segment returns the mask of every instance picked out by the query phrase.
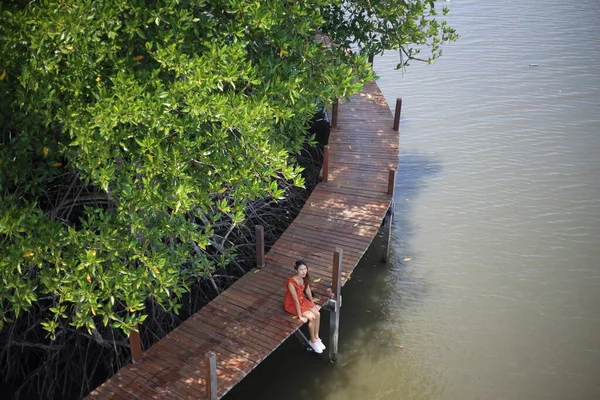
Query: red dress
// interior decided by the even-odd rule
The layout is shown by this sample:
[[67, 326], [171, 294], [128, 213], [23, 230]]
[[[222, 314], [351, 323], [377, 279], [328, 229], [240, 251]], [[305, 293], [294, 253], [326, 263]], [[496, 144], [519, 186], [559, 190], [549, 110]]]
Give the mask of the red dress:
[[305, 284], [299, 285], [293, 277], [289, 277], [286, 283], [286, 292], [284, 300], [284, 307], [286, 311], [293, 315], [297, 315], [296, 305], [292, 296], [289, 289], [289, 283], [291, 283], [295, 289], [302, 313], [314, 307], [314, 304], [305, 297], [304, 294]]

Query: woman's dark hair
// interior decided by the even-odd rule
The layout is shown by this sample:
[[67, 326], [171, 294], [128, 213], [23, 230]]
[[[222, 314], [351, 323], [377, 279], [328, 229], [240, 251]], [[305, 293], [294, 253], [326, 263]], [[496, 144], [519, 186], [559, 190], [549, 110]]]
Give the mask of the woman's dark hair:
[[308, 271], [308, 267], [304, 261], [302, 260], [297, 260], [294, 265], [294, 269], [296, 272], [301, 265], [302, 265], [306, 266], [307, 270], [307, 272], [304, 278], [303, 277], [304, 284], [307, 288], [309, 286], [310, 282], [310, 277]]

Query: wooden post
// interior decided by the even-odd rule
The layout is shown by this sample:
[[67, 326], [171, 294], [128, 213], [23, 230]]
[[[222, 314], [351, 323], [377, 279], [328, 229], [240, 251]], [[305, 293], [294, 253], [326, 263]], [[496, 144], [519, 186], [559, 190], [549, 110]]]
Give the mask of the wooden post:
[[337, 99], [336, 98], [334, 102], [332, 105], [332, 114], [331, 123], [332, 127], [337, 127], [338, 110], [339, 100]]
[[389, 207], [384, 218], [384, 222], [383, 227], [386, 231], [383, 232], [387, 238], [385, 252], [381, 259], [386, 263], [389, 258], [389, 253], [391, 237], [392, 224], [393, 220], [394, 206], [394, 201], [393, 197], [395, 188], [395, 179], [396, 169], [389, 169], [388, 180], [388, 187], [387, 194], [392, 197]]
[[333, 252], [333, 260], [332, 285], [334, 308], [330, 313], [330, 329], [329, 352], [329, 357], [331, 362], [337, 362], [339, 329], [339, 316], [341, 304], [341, 279], [342, 259], [343, 253], [342, 249], [338, 248]]
[[300, 329], [299, 327], [295, 332], [294, 331], [296, 337], [299, 339], [303, 346], [304, 346], [308, 349], [310, 349], [311, 348], [309, 340], [303, 333]]
[[323, 154], [322, 175], [322, 182], [328, 182], [328, 178], [329, 160], [329, 146], [325, 145], [323, 150]]
[[394, 132], [399, 130], [399, 125], [401, 112], [402, 104], [402, 98], [397, 98], [396, 103], [394, 117], [393, 128]]
[[130, 350], [132, 358], [132, 362], [135, 364], [141, 360], [142, 356], [142, 349], [140, 336], [138, 331], [131, 331], [129, 335]]
[[388, 180], [388, 184], [387, 195], [391, 196], [393, 197], [395, 185], [395, 178], [396, 170], [394, 169], [389, 169]]
[[384, 253], [382, 257], [382, 262], [387, 262], [389, 259], [389, 255], [391, 239], [392, 226], [395, 206], [394, 200], [392, 199], [389, 207], [386, 213], [384, 220], [384, 229], [385, 229], [384, 233], [386, 237], [386, 248]]
[[256, 247], [256, 267], [260, 269], [264, 266], [265, 262], [264, 251], [264, 228], [260, 225], [255, 225]]
[[206, 400], [218, 400], [217, 383], [216, 360], [216, 355], [212, 352], [208, 352], [205, 356], [205, 372]]

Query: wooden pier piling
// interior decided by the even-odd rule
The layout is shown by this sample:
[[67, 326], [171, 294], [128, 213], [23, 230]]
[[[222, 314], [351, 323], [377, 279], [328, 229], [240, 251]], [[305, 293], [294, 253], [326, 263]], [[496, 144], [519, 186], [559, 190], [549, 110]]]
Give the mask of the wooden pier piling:
[[306, 346], [306, 348], [310, 348], [309, 340], [300, 329], [299, 329], [294, 332], [295, 335], [302, 344], [304, 346]]
[[256, 268], [260, 269], [264, 266], [265, 262], [264, 241], [264, 227], [260, 225], [255, 225], [256, 248]]
[[388, 174], [388, 186], [387, 193], [389, 196], [393, 196], [395, 187], [395, 178], [396, 170], [394, 169], [389, 169]]
[[398, 132], [399, 128], [400, 118], [401, 114], [402, 104], [402, 98], [396, 98], [396, 103], [394, 115], [393, 130]]
[[205, 369], [206, 393], [205, 400], [218, 400], [217, 382], [216, 361], [216, 355], [212, 352], [208, 352], [205, 356]]
[[328, 182], [329, 168], [329, 146], [325, 144], [323, 151], [323, 159], [322, 170], [321, 181], [324, 182]]
[[140, 335], [138, 331], [131, 331], [129, 335], [130, 353], [131, 351], [132, 361], [134, 364], [139, 362], [141, 360], [143, 351], [142, 349]]
[[335, 99], [335, 100], [332, 105], [332, 109], [331, 126], [335, 128], [336, 126], [337, 128], [338, 113], [339, 103], [339, 99]]
[[329, 352], [329, 357], [331, 362], [337, 362], [339, 331], [339, 318], [341, 303], [341, 281], [342, 261], [343, 253], [342, 249], [338, 248], [333, 252], [332, 277], [332, 287], [333, 297], [331, 300], [333, 303], [333, 308], [330, 314], [330, 329]]
[[389, 169], [388, 176], [388, 189], [387, 194], [392, 197], [389, 207], [384, 218], [383, 227], [385, 232], [386, 240], [386, 248], [382, 259], [385, 263], [389, 260], [389, 256], [391, 237], [392, 225], [393, 221], [394, 209], [394, 201], [393, 197], [395, 189], [395, 183], [396, 169]]

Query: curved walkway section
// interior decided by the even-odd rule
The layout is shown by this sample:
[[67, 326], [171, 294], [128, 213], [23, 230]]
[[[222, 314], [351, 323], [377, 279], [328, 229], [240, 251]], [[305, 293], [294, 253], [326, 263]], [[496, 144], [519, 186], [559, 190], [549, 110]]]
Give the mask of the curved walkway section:
[[138, 363], [127, 365], [89, 395], [88, 399], [194, 399], [205, 398], [207, 377], [206, 353], [211, 352], [216, 355], [216, 365], [218, 394], [212, 398], [223, 396], [301, 326], [301, 322], [285, 312], [283, 306], [286, 279], [293, 274], [293, 262], [298, 259], [305, 260], [311, 273], [314, 296], [321, 305], [328, 301], [327, 288], [332, 286], [332, 254], [337, 247], [343, 250], [341, 281], [343, 285], [373, 240], [391, 204], [392, 197], [387, 194], [389, 170], [398, 167], [398, 132], [393, 130], [390, 110], [376, 83], [371, 81], [348, 103], [339, 104], [337, 128], [333, 128], [329, 142], [329, 169], [327, 182], [321, 182], [312, 193], [299, 215], [265, 256], [265, 265], [248, 273], [145, 352]]

